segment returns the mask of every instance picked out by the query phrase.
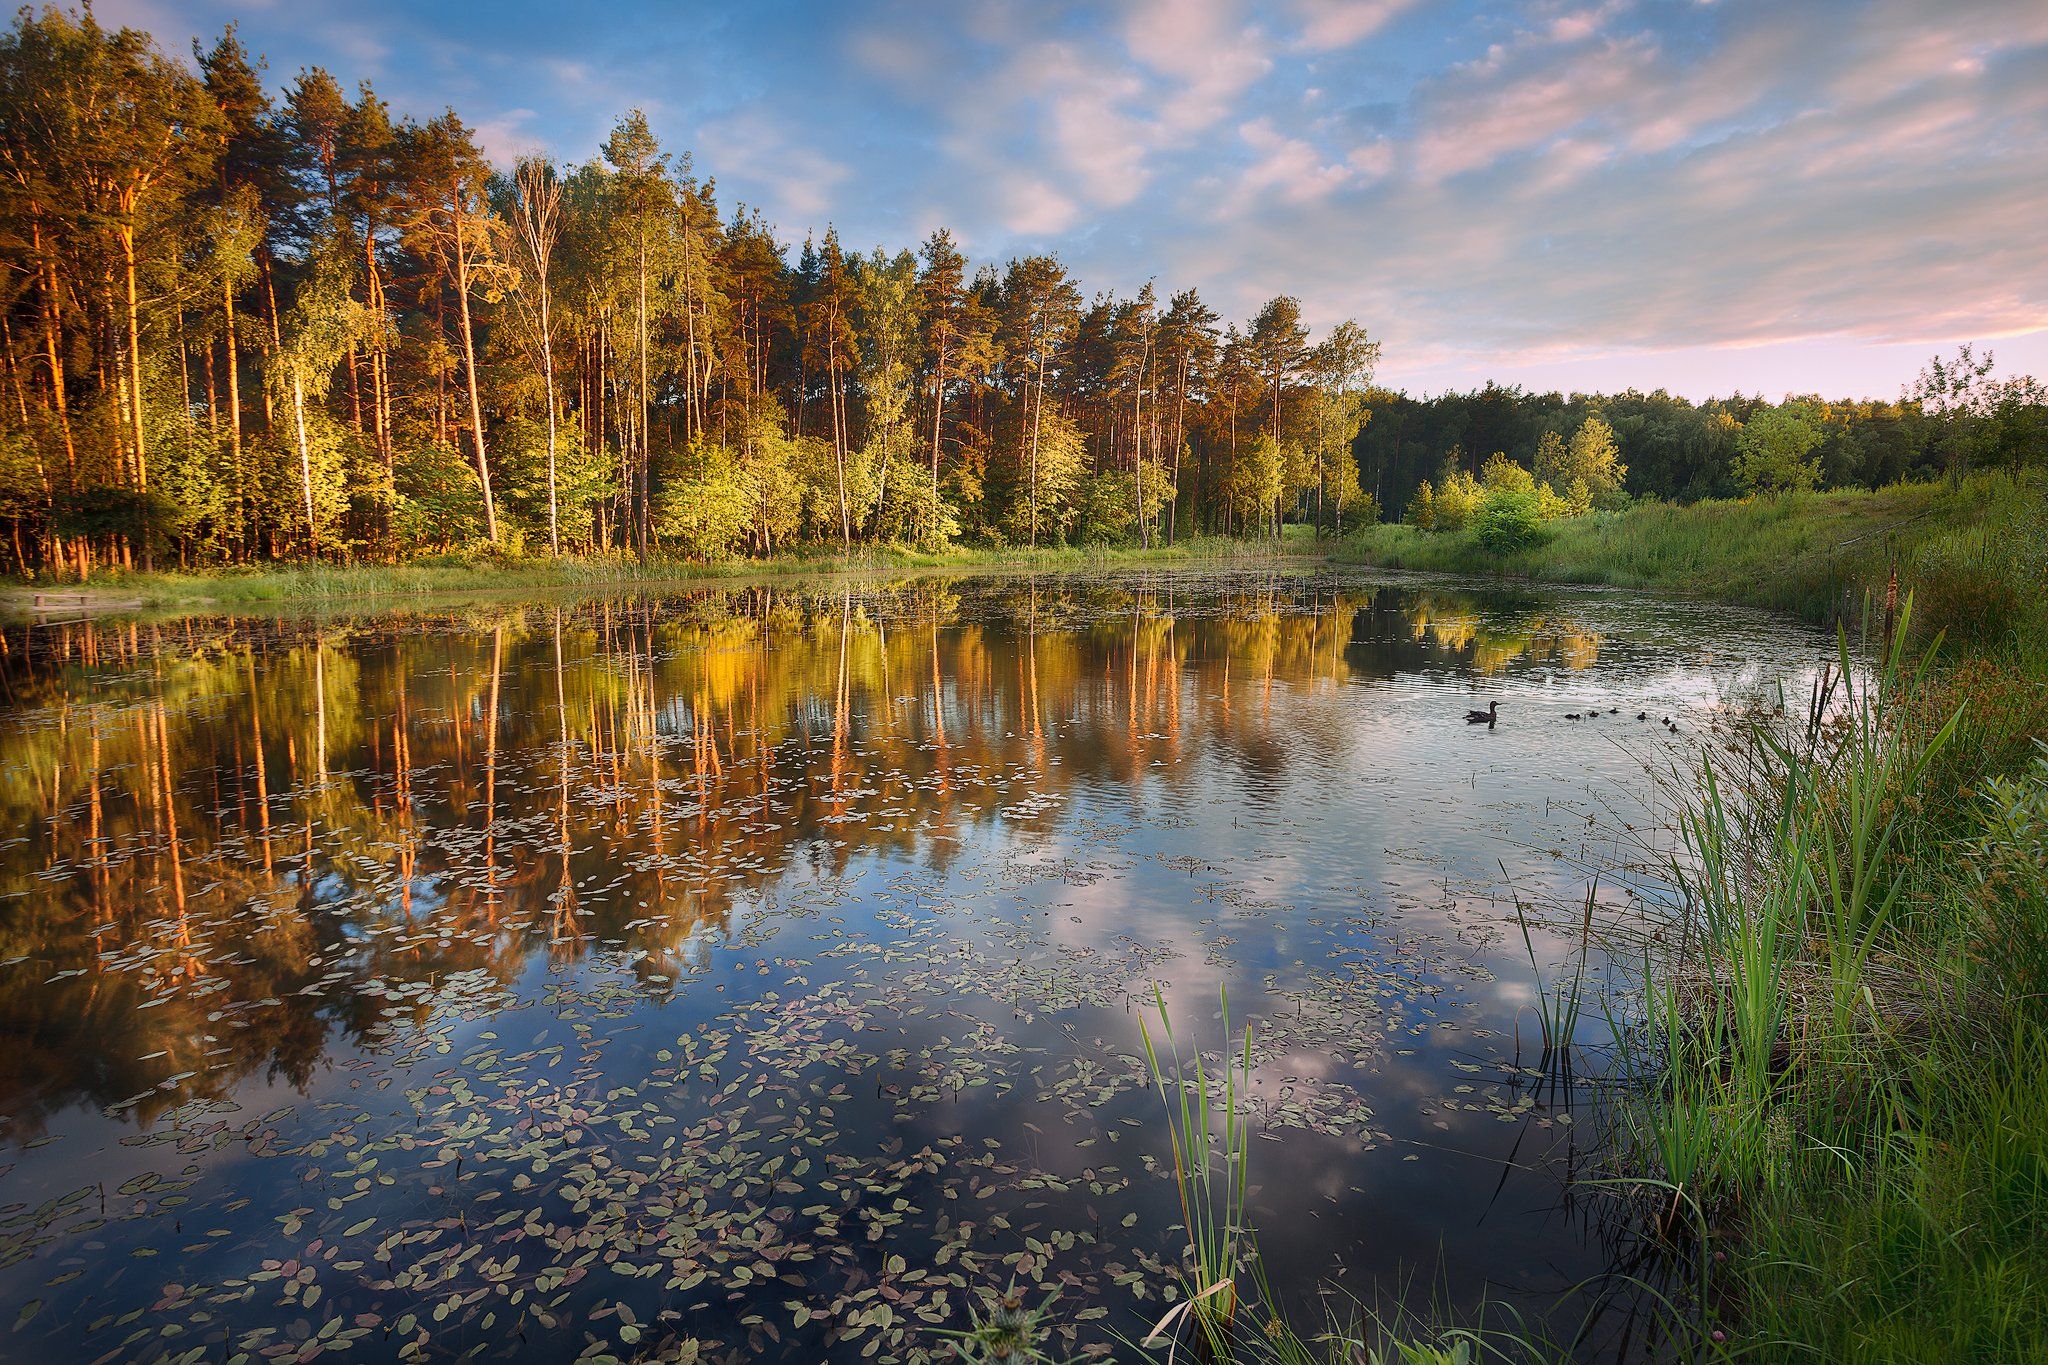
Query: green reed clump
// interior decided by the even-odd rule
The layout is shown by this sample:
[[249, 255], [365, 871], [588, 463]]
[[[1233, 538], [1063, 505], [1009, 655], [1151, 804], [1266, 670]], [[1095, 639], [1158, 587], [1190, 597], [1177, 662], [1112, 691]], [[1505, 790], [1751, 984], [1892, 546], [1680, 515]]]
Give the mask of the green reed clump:
[[1687, 939], [1682, 951], [1652, 966], [1632, 1061], [1649, 1083], [1625, 1113], [1641, 1164], [1668, 1198], [1657, 1214], [1662, 1232], [1686, 1242], [1702, 1233], [1732, 1257], [1698, 1303], [1728, 1314], [1700, 1346], [1711, 1355], [1902, 1361], [2048, 1359], [2048, 921], [2048, 698], [2015, 649], [1947, 669], [1906, 645], [1915, 607], [1909, 598], [1865, 683], [1844, 664], [1801, 735], [1757, 732], [1737, 764], [1709, 766], [1683, 821]]
[[1589, 886], [1583, 908], [1577, 949], [1568, 974], [1552, 979], [1547, 977], [1536, 955], [1526, 907], [1517, 896], [1515, 902], [1517, 919], [1537, 990], [1537, 1011], [1542, 1044], [1541, 1070], [1570, 1072], [1577, 1030], [1584, 1013], [1584, 990], [1591, 947], [1592, 923], [1599, 886], [1596, 878]]
[[[1224, 1052], [1220, 1067], [1210, 1068], [1197, 1047], [1183, 1058], [1162, 991], [1155, 992], [1158, 1042], [1150, 1019], [1140, 1016], [1140, 1029], [1147, 1065], [1165, 1108], [1176, 1185], [1186, 1237], [1188, 1274], [1180, 1300], [1147, 1337], [1166, 1341], [1181, 1318], [1189, 1318], [1212, 1351], [1227, 1350], [1239, 1302], [1237, 1278], [1253, 1257], [1252, 1235], [1246, 1217], [1249, 1160], [1252, 1029], [1246, 1027], [1241, 1046]], [[1230, 1033], [1227, 990], [1221, 997], [1225, 1036]]]

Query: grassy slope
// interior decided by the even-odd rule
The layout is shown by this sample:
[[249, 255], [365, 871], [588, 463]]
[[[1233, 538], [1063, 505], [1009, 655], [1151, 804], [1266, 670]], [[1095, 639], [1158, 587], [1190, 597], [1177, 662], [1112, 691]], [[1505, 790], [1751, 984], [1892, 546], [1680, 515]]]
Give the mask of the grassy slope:
[[1917, 593], [1924, 619], [1983, 644], [2005, 638], [2048, 639], [2042, 599], [2048, 595], [2043, 561], [2043, 493], [2038, 481], [2022, 489], [2001, 475], [1977, 475], [1953, 489], [1937, 484], [1908, 485], [1880, 490], [1791, 495], [1773, 500], [1703, 502], [1683, 507], [1655, 503], [1559, 522], [1550, 541], [1532, 550], [1504, 557], [1486, 553], [1469, 533], [1426, 533], [1405, 525], [1378, 525], [1347, 542], [1337, 558], [1387, 567], [1665, 589], [1793, 612], [1816, 622], [1857, 613], [1865, 590], [1881, 592], [1895, 560], [1903, 589]]

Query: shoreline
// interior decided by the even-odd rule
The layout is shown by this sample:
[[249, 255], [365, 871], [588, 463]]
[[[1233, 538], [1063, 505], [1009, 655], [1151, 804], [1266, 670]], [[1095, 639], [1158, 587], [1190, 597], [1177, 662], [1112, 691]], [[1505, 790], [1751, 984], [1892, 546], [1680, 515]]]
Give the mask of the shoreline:
[[1322, 548], [1205, 539], [1149, 549], [1115, 547], [1026, 551], [973, 551], [951, 554], [885, 551], [853, 555], [702, 562], [597, 558], [337, 566], [291, 565], [247, 571], [107, 575], [105, 585], [10, 583], [0, 589], [0, 619], [24, 621], [134, 615], [223, 613], [496, 598], [512, 593], [684, 590], [801, 578], [869, 578], [898, 574], [1014, 574], [1101, 569], [1272, 567], [1306, 568], [1334, 562]]

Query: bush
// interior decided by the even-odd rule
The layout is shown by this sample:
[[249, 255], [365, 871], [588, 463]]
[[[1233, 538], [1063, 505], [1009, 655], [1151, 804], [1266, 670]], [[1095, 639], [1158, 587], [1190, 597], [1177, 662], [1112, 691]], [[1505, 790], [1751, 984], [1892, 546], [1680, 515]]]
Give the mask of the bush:
[[1521, 489], [1497, 489], [1487, 495], [1473, 523], [1479, 545], [1491, 554], [1503, 556], [1536, 548], [1549, 540], [1549, 535], [1538, 496], [1535, 492]]

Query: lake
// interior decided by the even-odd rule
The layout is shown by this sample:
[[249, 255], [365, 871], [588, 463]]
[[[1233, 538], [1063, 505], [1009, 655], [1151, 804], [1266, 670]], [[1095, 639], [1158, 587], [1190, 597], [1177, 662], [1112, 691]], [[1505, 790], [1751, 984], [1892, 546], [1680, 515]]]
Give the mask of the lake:
[[[1599, 1166], [1599, 1019], [1569, 1075], [1543, 1063], [1523, 903], [1546, 982], [1573, 971], [1578, 913], [1596, 877], [1599, 918], [1654, 930], [1668, 914], [1669, 784], [1733, 712], [1805, 685], [1832, 642], [1756, 613], [1600, 591], [1518, 591], [1323, 570], [837, 580], [294, 617], [6, 626], [0, 766], [0, 1321], [16, 1327], [2, 1353], [22, 1359], [928, 1359], [989, 1295], [1058, 1296], [1059, 1352], [1102, 1349], [1121, 1359], [1165, 1308], [1184, 1246], [1163, 1105], [1141, 1054], [1162, 1002], [1183, 1050], [1252, 1043], [1251, 1215], [1271, 1278], [1310, 1315], [1357, 1300], [1445, 1316], [1503, 1305], [1609, 1359], [1638, 1348], [1637, 1300], [1606, 1273], [1633, 1254], [1610, 1195], [1571, 1180]], [[1466, 709], [1499, 700], [1499, 725], [1467, 725]]]

